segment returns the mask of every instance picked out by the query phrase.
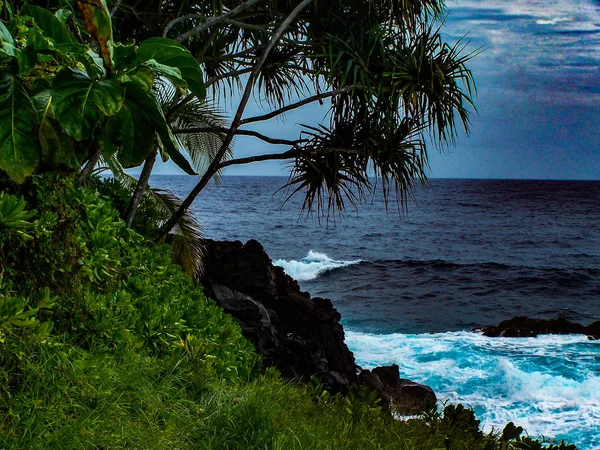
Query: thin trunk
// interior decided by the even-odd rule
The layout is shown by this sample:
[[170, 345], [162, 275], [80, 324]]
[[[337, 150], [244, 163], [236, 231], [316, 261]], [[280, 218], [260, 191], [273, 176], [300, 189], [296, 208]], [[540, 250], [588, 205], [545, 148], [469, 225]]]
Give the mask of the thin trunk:
[[132, 225], [136, 213], [144, 193], [147, 187], [151, 173], [157, 157], [157, 150], [150, 155], [146, 159], [136, 187], [127, 210], [125, 221], [128, 228]]
[[99, 147], [91, 157], [81, 172], [79, 178], [79, 183], [83, 185], [87, 184], [87, 182], [99, 160], [103, 150]]
[[314, 0], [303, 0], [290, 14], [282, 23], [273, 35], [268, 45], [260, 59], [253, 68], [248, 80], [242, 97], [228, 133], [214, 159], [203, 176], [200, 181], [188, 195], [179, 208], [163, 226], [155, 234], [155, 241], [159, 241], [170, 232], [187, 211], [197, 196], [204, 188], [212, 177], [218, 171], [221, 161], [233, 139], [234, 134], [240, 125], [242, 120], [242, 116], [261, 68], [268, 56], [270, 52], [279, 40], [287, 27], [291, 24], [304, 8], [305, 8]]

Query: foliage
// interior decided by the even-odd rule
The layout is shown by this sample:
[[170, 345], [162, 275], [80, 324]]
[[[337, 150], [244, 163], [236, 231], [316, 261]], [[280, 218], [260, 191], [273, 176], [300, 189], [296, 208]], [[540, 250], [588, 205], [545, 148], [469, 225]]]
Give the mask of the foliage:
[[167, 79], [179, 90], [204, 100], [205, 92], [201, 70], [189, 51], [175, 41], [163, 38], [148, 39], [137, 46], [133, 44], [121, 45], [113, 41], [110, 15], [103, 2], [77, 2], [81, 10], [58, 9], [54, 14], [47, 9], [31, 5], [9, 8], [10, 21], [7, 26], [0, 22], [0, 168], [15, 181], [21, 183], [34, 172], [56, 169], [76, 171], [98, 150], [108, 155], [115, 154], [124, 167], [140, 165], [154, 149], [156, 139], [159, 143], [165, 158], [170, 158], [190, 175], [195, 173], [180, 151], [163, 112], [151, 91], [156, 78]]

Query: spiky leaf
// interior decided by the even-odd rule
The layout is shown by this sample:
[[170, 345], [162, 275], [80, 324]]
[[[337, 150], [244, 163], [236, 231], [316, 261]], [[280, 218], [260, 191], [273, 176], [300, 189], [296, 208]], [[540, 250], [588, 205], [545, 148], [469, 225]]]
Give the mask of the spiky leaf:
[[32, 131], [37, 124], [37, 115], [31, 100], [22, 84], [15, 76], [8, 74], [3, 74], [0, 79], [0, 168], [8, 174], [10, 178], [17, 182], [21, 183], [34, 172], [39, 162], [39, 149]]

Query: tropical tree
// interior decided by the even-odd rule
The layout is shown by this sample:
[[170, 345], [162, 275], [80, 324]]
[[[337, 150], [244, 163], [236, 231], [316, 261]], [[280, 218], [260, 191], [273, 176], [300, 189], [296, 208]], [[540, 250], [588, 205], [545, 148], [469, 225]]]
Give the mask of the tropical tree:
[[[0, 171], [17, 183], [23, 183], [32, 173], [57, 170], [63, 173], [82, 171], [78, 179], [84, 184], [100, 160], [113, 169], [114, 174], [123, 180], [125, 176], [123, 168], [134, 167], [159, 154], [164, 160], [171, 159], [188, 174], [196, 174], [192, 166], [202, 167], [202, 157], [195, 146], [191, 146], [194, 134], [174, 136], [172, 126], [181, 126], [182, 120], [196, 112], [192, 125], [225, 125], [205, 103], [205, 89], [201, 69], [189, 51], [175, 41], [160, 37], [123, 45], [113, 41], [110, 12], [103, 1], [77, 2], [77, 8], [62, 8], [54, 10], [20, 2], [0, 4], [0, 152]], [[184, 213], [174, 228], [173, 244], [176, 256], [190, 275], [198, 276], [201, 270], [200, 228], [196, 220]], [[179, 207], [180, 201], [167, 192], [148, 191], [165, 220]], [[166, 111], [165, 98], [188, 97], [187, 105], [180, 104], [174, 114]], [[217, 134], [203, 135], [195, 141], [211, 146]], [[190, 150], [192, 164], [182, 155], [181, 150]], [[130, 187], [137, 193], [141, 183], [133, 183], [128, 179]], [[198, 113], [203, 111], [212, 118], [202, 121]]]
[[179, 89], [192, 93], [195, 98], [204, 100], [205, 90], [201, 69], [189, 51], [175, 41], [163, 38], [148, 39], [137, 45], [118, 45], [113, 41], [110, 15], [104, 2], [78, 2], [81, 14], [78, 20], [72, 10], [60, 9], [53, 13], [42, 7], [26, 5], [19, 10], [7, 4], [4, 10], [9, 19], [6, 25], [0, 21], [0, 169], [19, 184], [37, 170], [59, 169], [76, 172], [85, 163], [81, 179], [85, 180], [101, 156], [115, 156], [123, 167], [137, 167], [158, 147], [164, 159], [170, 158], [190, 175], [196, 173], [182, 153], [153, 91], [156, 78], [167, 80]]
[[[188, 208], [216, 172], [232, 165], [269, 160], [291, 160], [294, 164], [286, 186], [291, 194], [304, 194], [303, 208], [324, 213], [343, 211], [347, 202], [354, 206], [366, 199], [378, 185], [387, 201], [392, 197], [402, 206], [415, 185], [426, 183], [428, 144], [440, 149], [453, 142], [460, 126], [468, 132], [469, 114], [472, 109], [473, 79], [465, 65], [474, 53], [466, 53], [463, 41], [449, 45], [442, 40], [440, 29], [445, 10], [442, 0], [347, 0], [343, 1], [291, 0], [150, 1], [125, 0], [113, 2], [114, 19], [121, 38], [144, 38], [158, 34], [175, 39], [189, 49], [205, 71], [208, 95], [216, 99], [235, 99], [239, 103], [228, 127], [198, 127], [195, 132], [221, 132], [225, 135], [219, 150], [177, 212], [163, 227], [157, 238], [162, 237]], [[297, 138], [285, 139], [257, 132], [252, 126], [315, 102], [327, 103], [328, 109], [322, 120], [299, 127]], [[288, 146], [285, 151], [275, 151], [244, 158], [224, 158], [233, 138], [239, 135], [251, 136], [269, 144]], [[266, 108], [265, 113], [254, 117], [245, 117], [245, 109], [252, 95]]]

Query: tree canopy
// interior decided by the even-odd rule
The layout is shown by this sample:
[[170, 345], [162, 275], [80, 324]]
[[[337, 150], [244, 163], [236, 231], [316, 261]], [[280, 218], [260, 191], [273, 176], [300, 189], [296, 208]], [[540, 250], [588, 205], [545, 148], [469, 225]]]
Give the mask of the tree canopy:
[[[473, 79], [465, 64], [474, 54], [465, 52], [463, 40], [450, 44], [443, 41], [440, 30], [445, 10], [441, 0], [374, 0], [368, 1], [272, 0], [150, 1], [128, 0], [50, 0], [6, 3], [2, 9], [0, 63], [0, 168], [18, 183], [34, 172], [51, 168], [92, 170], [100, 157], [113, 158], [123, 167], [144, 166], [149, 177], [157, 154], [172, 159], [189, 174], [198, 174], [199, 182], [157, 235], [159, 239], [174, 227], [210, 179], [229, 166], [273, 159], [294, 161], [287, 185], [290, 193], [304, 195], [303, 209], [320, 213], [343, 210], [347, 202], [354, 205], [365, 199], [375, 186], [402, 204], [415, 185], [426, 181], [428, 143], [441, 147], [452, 143], [461, 127], [468, 132], [469, 114], [473, 109]], [[300, 126], [296, 138], [269, 136], [251, 129], [255, 125], [317, 101], [329, 107], [323, 118]], [[192, 103], [195, 107], [232, 99], [238, 103], [231, 120], [194, 120], [194, 114], [176, 115]], [[233, 138], [240, 135], [251, 136], [269, 145], [285, 145], [287, 149], [236, 159]], [[245, 110], [251, 95], [258, 99], [266, 113], [247, 117]], [[171, 93], [167, 102], [158, 101], [166, 89]], [[138, 182], [138, 191], [146, 190], [147, 178]]]

